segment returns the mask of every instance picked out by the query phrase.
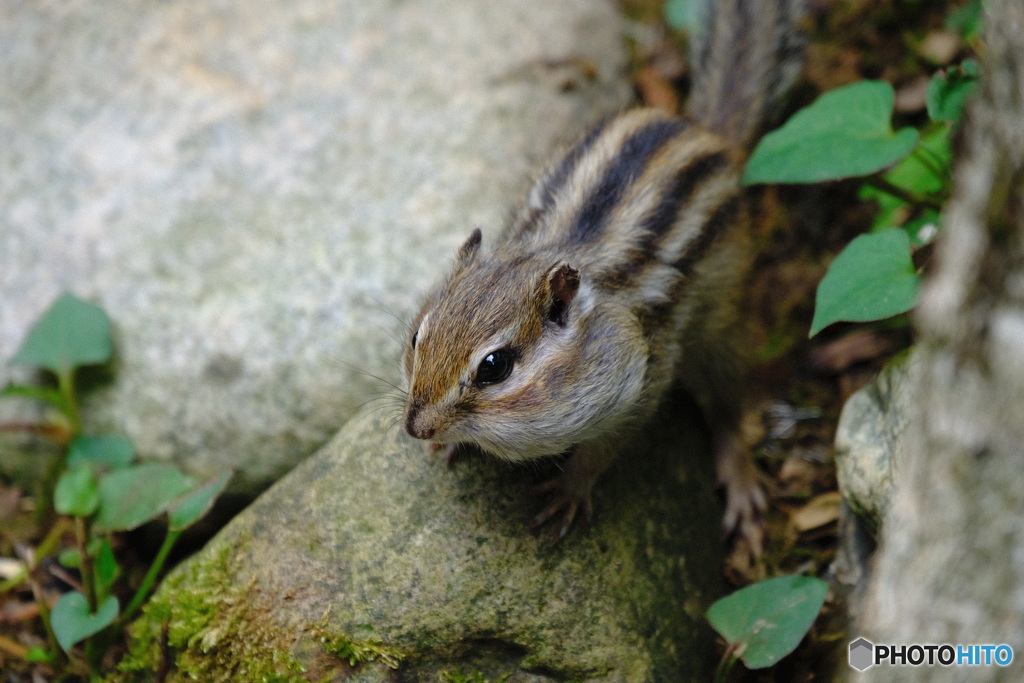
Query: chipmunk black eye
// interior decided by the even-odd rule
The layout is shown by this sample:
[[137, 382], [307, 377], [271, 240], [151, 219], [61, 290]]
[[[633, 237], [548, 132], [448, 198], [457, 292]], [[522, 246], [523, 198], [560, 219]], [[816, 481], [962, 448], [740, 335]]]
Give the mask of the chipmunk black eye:
[[511, 373], [514, 363], [514, 354], [509, 349], [499, 349], [489, 354], [481, 361], [476, 374], [476, 383], [482, 385], [494, 384], [504, 381]]
[[411, 347], [414, 351], [416, 348], [418, 336], [418, 331], [413, 333], [413, 335], [411, 339]]

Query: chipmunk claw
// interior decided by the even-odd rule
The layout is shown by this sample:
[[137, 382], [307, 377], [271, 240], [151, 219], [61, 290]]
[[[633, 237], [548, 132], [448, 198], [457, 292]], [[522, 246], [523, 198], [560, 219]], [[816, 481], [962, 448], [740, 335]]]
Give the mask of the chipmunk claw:
[[764, 514], [767, 507], [767, 499], [762, 489], [755, 488], [742, 492], [733, 492], [727, 491], [727, 498], [725, 514], [723, 518], [723, 527], [726, 534], [735, 533], [737, 537], [746, 540], [752, 553], [756, 557], [762, 553], [764, 546]]
[[567, 487], [563, 477], [557, 477], [533, 487], [530, 491], [531, 495], [538, 496], [550, 496], [550, 501], [528, 524], [528, 528], [536, 530], [560, 514], [560, 519], [554, 524], [552, 536], [558, 542], [566, 536], [574, 521], [578, 518], [588, 525], [592, 520], [593, 514], [593, 508], [589, 493], [575, 493]]

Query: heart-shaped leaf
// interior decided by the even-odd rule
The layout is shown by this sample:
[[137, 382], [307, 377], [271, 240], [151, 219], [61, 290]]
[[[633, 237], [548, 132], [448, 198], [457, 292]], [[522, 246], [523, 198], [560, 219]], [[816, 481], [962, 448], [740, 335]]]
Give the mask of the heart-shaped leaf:
[[172, 503], [168, 510], [169, 531], [182, 531], [203, 517], [208, 511], [219, 494], [223, 491], [231, 477], [231, 472], [229, 471], [221, 474]]
[[866, 321], [882, 319], [908, 311], [915, 305], [921, 277], [915, 272], [911, 258], [909, 239], [905, 231], [898, 229], [887, 229], [879, 232], [857, 236], [833, 261], [817, 289], [815, 309], [810, 332], [811, 337], [828, 325], [840, 321]]
[[135, 528], [163, 513], [176, 500], [195, 486], [195, 480], [170, 465], [161, 463], [146, 463], [112, 471], [101, 478], [99, 483], [100, 505], [94, 521], [94, 528], [97, 532], [124, 531]]
[[744, 664], [751, 669], [764, 668], [772, 665], [794, 650], [813, 623], [823, 604], [828, 590], [827, 583], [817, 578], [793, 575], [773, 578], [750, 585], [715, 602], [709, 609], [706, 616], [713, 628], [729, 643], [735, 645]]
[[764, 137], [753, 153], [741, 178], [744, 185], [769, 182], [780, 183], [805, 183], [868, 175], [886, 168], [909, 154], [917, 142], [918, 132], [910, 127], [894, 132], [890, 123], [895, 95], [891, 85], [883, 81], [861, 81], [823, 94], [814, 103], [793, 115], [783, 126]]
[[61, 514], [84, 517], [91, 515], [95, 512], [99, 503], [99, 492], [93, 471], [89, 465], [81, 464], [66, 471], [62, 474], [54, 489], [54, 508]]
[[90, 613], [86, 598], [79, 591], [73, 591], [62, 596], [51, 610], [51, 625], [60, 646], [67, 652], [77, 643], [86, 638], [97, 633], [113, 622], [119, 611], [119, 603], [116, 597], [110, 596], [102, 603], [96, 613]]
[[112, 343], [110, 333], [110, 320], [102, 309], [79, 299], [69, 293], [63, 293], [32, 328], [11, 362], [15, 364], [41, 367], [60, 375], [70, 374], [77, 366], [103, 363], [110, 359], [112, 352]]

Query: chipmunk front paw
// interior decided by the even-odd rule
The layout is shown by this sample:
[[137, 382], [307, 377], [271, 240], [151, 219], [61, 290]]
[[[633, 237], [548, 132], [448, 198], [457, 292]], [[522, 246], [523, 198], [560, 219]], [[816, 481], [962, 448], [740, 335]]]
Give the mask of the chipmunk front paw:
[[565, 537], [574, 521], [579, 517], [586, 525], [592, 521], [593, 511], [589, 485], [582, 490], [575, 485], [568, 473], [563, 473], [532, 488], [530, 493], [536, 496], [548, 496], [549, 502], [528, 524], [529, 529], [537, 529], [553, 518], [557, 518], [553, 530], [553, 535], [556, 541]]
[[764, 514], [768, 506], [768, 500], [759, 478], [758, 472], [748, 453], [737, 438], [729, 438], [719, 445], [716, 455], [718, 484], [724, 489], [726, 502], [722, 525], [727, 533], [735, 533], [747, 541], [754, 556], [758, 556], [763, 549], [764, 531]]
[[477, 450], [474, 445], [467, 443], [455, 443], [447, 444], [431, 442], [427, 446], [428, 452], [435, 454], [443, 450], [443, 458], [446, 465], [450, 467], [460, 460], [464, 460], [470, 457]]

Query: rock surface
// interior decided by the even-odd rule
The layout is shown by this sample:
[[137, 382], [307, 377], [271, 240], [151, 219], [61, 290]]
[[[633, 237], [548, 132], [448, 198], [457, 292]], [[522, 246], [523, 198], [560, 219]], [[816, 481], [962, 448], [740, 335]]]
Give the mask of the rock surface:
[[[713, 637], [702, 615], [721, 590], [720, 510], [712, 486], [712, 464], [704, 437], [675, 405], [668, 408], [653, 439], [624, 453], [595, 487], [595, 524], [574, 529], [558, 544], [546, 533], [530, 534], [525, 525], [541, 503], [527, 494], [538, 472], [478, 456], [459, 460], [449, 467], [372, 410], [353, 419], [323, 450], [303, 463], [230, 523], [208, 546], [168, 576], [136, 628], [130, 666], [151, 673], [160, 657], [160, 633], [166, 622], [169, 648], [181, 680], [255, 680], [267, 672], [315, 680], [439, 680], [439, 672], [484, 673], [491, 681], [512, 673], [508, 681], [597, 679], [602, 681], [709, 680], [716, 658]], [[347, 663], [350, 652], [361, 652], [365, 661], [352, 669]]]
[[838, 483], [844, 499], [867, 524], [872, 533], [877, 533], [884, 519], [891, 500], [894, 479], [899, 471], [899, 453], [904, 449], [904, 440], [914, 405], [914, 393], [919, 372], [911, 355], [892, 361], [873, 382], [853, 394], [844, 405], [839, 421], [835, 440]]
[[[200, 478], [232, 467], [236, 492], [257, 492], [323, 443], [366, 401], [392, 390], [404, 328], [420, 293], [439, 273], [475, 224], [491, 236], [554, 147], [569, 142], [597, 118], [623, 107], [629, 99], [616, 13], [609, 2], [520, 0], [497, 3], [451, 0], [363, 2], [359, 0], [255, 0], [248, 3], [126, 0], [114, 3], [12, 3], [0, 8], [0, 59], [5, 65], [0, 111], [0, 359], [10, 359], [31, 324], [64, 289], [104, 306], [115, 323], [118, 358], [114, 383], [91, 394], [84, 411], [88, 431], [127, 434], [144, 457], [174, 461]], [[8, 439], [3, 467], [16, 466], [15, 445]], [[2, 401], [0, 421], [24, 409]], [[0, 385], [21, 375], [0, 364]], [[575, 63], [594, 65], [594, 79]]]

